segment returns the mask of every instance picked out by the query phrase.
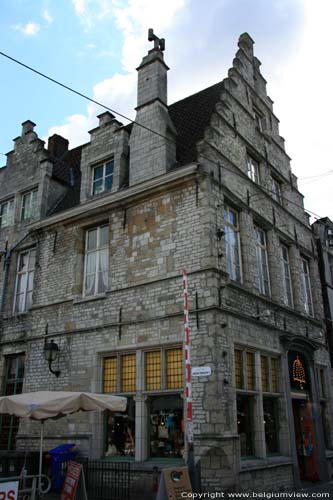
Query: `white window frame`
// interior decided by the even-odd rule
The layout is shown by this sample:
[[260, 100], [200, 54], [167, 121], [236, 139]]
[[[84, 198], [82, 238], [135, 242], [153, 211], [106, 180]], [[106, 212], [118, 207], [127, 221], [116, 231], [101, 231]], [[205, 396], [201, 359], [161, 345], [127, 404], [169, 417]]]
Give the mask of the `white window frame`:
[[[92, 169], [91, 195], [95, 196], [102, 193], [107, 191], [111, 191], [113, 185], [114, 169], [114, 159], [112, 156], [110, 159], [102, 163], [93, 166]], [[101, 191], [97, 192], [94, 191], [96, 180], [94, 180], [94, 177], [96, 169], [102, 167], [103, 169], [103, 174], [101, 178], [102, 180], [102, 187]], [[106, 166], [111, 163], [112, 163], [112, 171], [110, 174], [106, 175]], [[110, 189], [106, 189], [105, 184], [106, 184], [106, 180], [107, 178], [111, 178], [111, 185]]]
[[302, 277], [303, 297], [304, 301], [303, 303], [306, 314], [313, 317], [314, 315], [313, 303], [311, 287], [310, 268], [308, 259], [302, 257], [301, 259], [302, 263], [302, 267], [301, 272]]
[[[100, 226], [96, 226], [86, 230], [85, 237], [85, 251], [84, 266], [83, 289], [83, 297], [92, 297], [98, 295], [102, 295], [107, 291], [108, 284], [104, 292], [98, 292], [99, 286], [99, 268], [101, 255], [101, 251], [107, 249], [108, 261], [108, 267], [107, 272], [109, 272], [109, 242], [102, 246], [100, 244], [100, 232], [102, 228], [107, 227], [109, 233], [109, 224], [104, 224]], [[97, 254], [96, 255], [95, 268], [94, 289], [93, 293], [87, 293], [86, 281], [87, 277], [87, 272], [88, 256], [93, 253]], [[88, 237], [90, 232], [96, 230], [97, 230], [97, 247], [91, 250], [88, 250]]]
[[259, 162], [251, 156], [247, 154], [247, 176], [254, 182], [259, 185], [260, 185], [260, 175]]
[[[270, 297], [271, 293], [270, 282], [270, 278], [268, 262], [267, 241], [266, 234], [264, 230], [257, 226], [254, 226], [255, 238], [256, 249], [257, 271], [257, 281], [259, 292], [264, 295]], [[264, 244], [260, 239], [260, 235], [263, 235]]]
[[[20, 220], [22, 221], [35, 218], [37, 214], [37, 206], [38, 188], [36, 188], [22, 194], [21, 207]], [[26, 204], [26, 200], [28, 200], [27, 202]]]
[[272, 197], [275, 201], [281, 205], [282, 205], [282, 195], [281, 184], [276, 178], [272, 177]]
[[285, 305], [290, 306], [288, 307], [293, 307], [293, 294], [291, 274], [290, 267], [289, 252], [289, 248], [285, 245], [281, 243], [281, 255], [282, 267], [283, 285], [284, 301]]
[[[14, 199], [10, 199], [0, 203], [0, 229], [11, 226], [13, 224], [14, 220]], [[6, 206], [6, 213], [4, 213], [5, 209]]]
[[[235, 210], [227, 205], [225, 205], [223, 214], [225, 223], [225, 234], [226, 254], [226, 258], [227, 270], [230, 279], [237, 282], [242, 283], [242, 275], [241, 252], [240, 242], [239, 227], [239, 213]], [[236, 221], [236, 226], [230, 220], [230, 215], [233, 214]]]
[[[15, 291], [14, 301], [13, 312], [18, 314], [26, 312], [32, 304], [32, 298], [34, 278], [35, 268], [35, 264], [32, 268], [31, 265], [32, 256], [34, 253], [34, 262], [36, 258], [36, 248], [31, 248], [31, 249], [21, 252], [18, 256], [16, 276]], [[22, 309], [18, 310], [18, 295], [22, 295], [18, 291], [20, 279], [23, 275], [27, 275], [25, 285], [23, 291], [23, 305]], [[24, 255], [28, 255], [28, 262], [27, 269], [23, 272], [24, 271], [19, 271], [22, 259]], [[29, 281], [29, 277], [32, 273], [32, 288], [28, 290]], [[29, 304], [27, 301], [27, 296], [31, 291], [31, 300]]]

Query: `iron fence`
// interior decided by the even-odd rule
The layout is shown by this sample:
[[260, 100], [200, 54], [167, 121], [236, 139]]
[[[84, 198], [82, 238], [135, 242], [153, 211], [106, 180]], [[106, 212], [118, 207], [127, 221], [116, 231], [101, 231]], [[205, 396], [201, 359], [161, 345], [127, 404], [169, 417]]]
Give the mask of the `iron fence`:
[[78, 460], [83, 466], [87, 492], [88, 500], [130, 500], [130, 463], [126, 462], [111, 462], [100, 460], [91, 460], [82, 458]]

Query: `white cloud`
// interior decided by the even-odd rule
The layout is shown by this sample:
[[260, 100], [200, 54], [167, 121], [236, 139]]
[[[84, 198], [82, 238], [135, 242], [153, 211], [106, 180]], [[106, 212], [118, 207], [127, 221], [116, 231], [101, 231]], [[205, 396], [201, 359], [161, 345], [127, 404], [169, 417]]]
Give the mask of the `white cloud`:
[[43, 18], [50, 24], [54, 23], [53, 22], [53, 19], [47, 8], [46, 7], [43, 11]]
[[32, 36], [36, 35], [39, 31], [40, 29], [40, 25], [36, 23], [32, 22], [29, 22], [24, 25], [20, 24], [15, 25], [14, 28], [15, 30], [19, 31], [23, 34], [28, 36]]

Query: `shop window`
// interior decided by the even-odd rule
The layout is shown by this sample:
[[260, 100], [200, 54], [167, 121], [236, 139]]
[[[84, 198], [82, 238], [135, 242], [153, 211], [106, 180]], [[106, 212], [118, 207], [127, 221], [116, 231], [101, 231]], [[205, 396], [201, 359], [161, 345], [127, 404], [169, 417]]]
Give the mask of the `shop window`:
[[104, 358], [104, 368], [103, 389], [105, 393], [119, 393], [136, 392], [136, 356], [134, 352], [130, 354], [120, 354], [110, 357]]
[[118, 460], [122, 458], [126, 459], [130, 458], [134, 458], [135, 454], [135, 402], [130, 396], [127, 401], [127, 407], [126, 412], [107, 412], [107, 424], [105, 456], [110, 458], [114, 457]]
[[[3, 395], [8, 395], [21, 394], [22, 392], [24, 373], [24, 354], [17, 354], [17, 355], [5, 357], [5, 373], [3, 391]], [[0, 415], [0, 450], [15, 450], [16, 438], [19, 426], [19, 418], [7, 414], [3, 415]]]
[[145, 355], [145, 386], [146, 390], [175, 389], [183, 389], [183, 374], [184, 368], [182, 348], [178, 347], [177, 348], [146, 352]]
[[263, 406], [264, 420], [265, 432], [266, 454], [273, 454], [279, 452], [278, 437], [279, 433], [278, 424], [278, 402], [276, 398], [264, 397], [263, 400]]
[[237, 424], [238, 432], [240, 439], [241, 457], [250, 457], [254, 456], [253, 427], [253, 414], [254, 400], [253, 396], [243, 395], [237, 394]]
[[150, 456], [152, 458], [183, 458], [184, 448], [184, 422], [183, 407], [184, 403], [180, 395], [161, 395], [154, 397], [150, 397], [148, 401], [149, 409], [148, 421]]
[[103, 225], [103, 226], [92, 228], [86, 232], [85, 260], [84, 271], [84, 296], [91, 296], [100, 294], [106, 291], [108, 286], [109, 254], [109, 225]]

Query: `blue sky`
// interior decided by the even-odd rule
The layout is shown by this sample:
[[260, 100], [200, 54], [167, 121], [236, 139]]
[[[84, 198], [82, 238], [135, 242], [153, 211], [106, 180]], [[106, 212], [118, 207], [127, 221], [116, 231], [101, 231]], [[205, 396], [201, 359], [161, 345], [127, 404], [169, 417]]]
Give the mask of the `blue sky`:
[[[285, 138], [287, 151], [293, 159], [292, 167], [299, 179], [300, 189], [305, 195], [305, 207], [322, 216], [333, 216], [332, 195], [333, 175], [325, 175], [332, 170], [331, 131], [333, 75], [331, 65], [331, 42], [330, 37], [333, 6], [330, 0], [212, 0], [205, 2], [198, 0], [73, 0], [0, 0], [0, 50], [23, 62], [133, 118], [136, 101], [136, 68], [149, 48], [147, 29], [152, 26], [157, 34], [166, 38], [165, 60], [169, 66], [169, 103], [182, 98], [226, 77], [236, 49], [239, 34], [246, 31], [255, 39], [255, 53], [262, 63], [262, 72], [268, 82], [268, 93], [275, 103], [274, 109], [281, 122], [280, 131]], [[22, 122], [29, 119], [37, 123], [36, 132], [44, 139], [55, 131], [68, 138], [72, 147], [90, 139], [86, 132], [96, 125], [96, 116], [101, 109], [24, 69], [0, 55], [0, 107], [1, 111], [0, 140], [0, 165], [5, 164], [6, 158], [2, 155], [12, 149], [12, 139], [20, 134]]]

